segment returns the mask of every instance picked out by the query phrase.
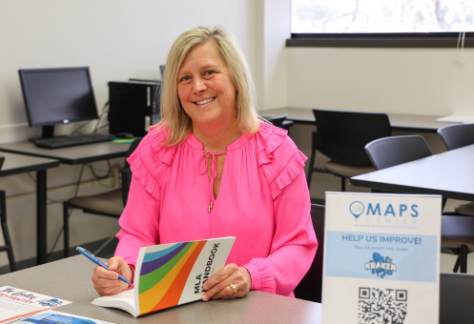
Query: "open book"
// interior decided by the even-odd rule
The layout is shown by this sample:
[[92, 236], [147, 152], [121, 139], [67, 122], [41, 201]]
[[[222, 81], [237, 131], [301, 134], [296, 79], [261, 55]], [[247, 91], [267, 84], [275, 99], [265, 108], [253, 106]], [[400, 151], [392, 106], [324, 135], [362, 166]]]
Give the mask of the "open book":
[[134, 289], [111, 296], [100, 297], [93, 300], [92, 304], [104, 307], [118, 308], [126, 311], [135, 317], [167, 308], [199, 300], [203, 295], [202, 284], [216, 272], [223, 268], [236, 237], [227, 237], [206, 240], [158, 245], [141, 248], [137, 259], [134, 281]]

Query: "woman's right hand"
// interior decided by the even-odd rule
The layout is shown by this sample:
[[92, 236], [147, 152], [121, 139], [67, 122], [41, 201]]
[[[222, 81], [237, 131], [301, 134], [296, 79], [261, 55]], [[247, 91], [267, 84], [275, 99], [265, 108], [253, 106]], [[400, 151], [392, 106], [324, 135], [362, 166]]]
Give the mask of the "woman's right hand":
[[118, 256], [116, 257], [112, 257], [107, 263], [109, 270], [104, 269], [103, 267], [97, 266], [95, 268], [91, 279], [96, 290], [101, 296], [114, 295], [126, 290], [129, 288], [129, 285], [119, 279], [119, 274], [123, 275], [130, 283], [132, 279], [133, 272], [129, 265], [120, 257]]

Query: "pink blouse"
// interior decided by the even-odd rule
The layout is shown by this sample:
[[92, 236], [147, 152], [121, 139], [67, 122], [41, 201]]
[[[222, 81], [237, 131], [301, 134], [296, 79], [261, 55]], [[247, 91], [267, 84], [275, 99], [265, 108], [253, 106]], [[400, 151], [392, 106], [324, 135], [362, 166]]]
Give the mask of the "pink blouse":
[[[145, 246], [230, 236], [235, 236], [236, 240], [227, 261], [246, 268], [251, 275], [252, 289], [294, 297], [293, 291], [311, 266], [318, 245], [310, 215], [310, 198], [303, 169], [306, 158], [282, 129], [261, 122], [259, 131], [252, 136], [243, 135], [227, 147], [221, 184], [217, 199], [214, 198], [206, 167], [208, 152], [204, 152], [202, 144], [191, 133], [183, 144], [167, 147], [161, 145], [164, 139], [164, 132], [156, 129], [151, 130], [128, 160], [131, 166], [133, 176], [127, 205], [119, 221], [122, 230], [117, 234], [119, 242], [115, 255], [122, 256], [127, 263], [135, 265], [139, 248]], [[215, 172], [214, 161], [211, 172]]]

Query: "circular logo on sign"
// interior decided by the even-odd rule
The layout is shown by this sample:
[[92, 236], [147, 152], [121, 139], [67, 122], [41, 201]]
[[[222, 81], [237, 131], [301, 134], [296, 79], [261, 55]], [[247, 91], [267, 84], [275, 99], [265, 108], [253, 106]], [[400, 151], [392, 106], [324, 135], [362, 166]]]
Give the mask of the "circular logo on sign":
[[351, 203], [350, 208], [349, 206], [350, 211], [356, 219], [363, 213], [365, 208], [363, 204], [362, 203], [358, 201], [353, 201], [355, 202]]

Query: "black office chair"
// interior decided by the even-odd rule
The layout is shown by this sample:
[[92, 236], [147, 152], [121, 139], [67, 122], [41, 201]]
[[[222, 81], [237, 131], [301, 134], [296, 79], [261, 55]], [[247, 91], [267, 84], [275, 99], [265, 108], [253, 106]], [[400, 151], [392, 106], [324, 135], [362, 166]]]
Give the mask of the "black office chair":
[[306, 300], [321, 303], [322, 297], [323, 262], [324, 240], [325, 209], [325, 207], [320, 205], [313, 205], [311, 207], [311, 215], [313, 224], [319, 244], [317, 252], [312, 264], [308, 272], [299, 284], [294, 291], [295, 297]]
[[[121, 215], [126, 204], [132, 175], [129, 163], [125, 160], [124, 167], [122, 171], [122, 188], [95, 195], [75, 197], [68, 200], [63, 203], [64, 240], [64, 256], [67, 257], [70, 255], [69, 246], [69, 214], [70, 209], [81, 209], [85, 213], [93, 214], [110, 217], [119, 218]], [[129, 157], [133, 152], [140, 142], [142, 138], [137, 138], [131, 145], [127, 153], [126, 157]], [[113, 240], [115, 236], [112, 236], [97, 249], [94, 253], [95, 254], [99, 253], [105, 246]]]
[[474, 315], [474, 307], [472, 307], [472, 300], [474, 289], [474, 275], [468, 274], [461, 274], [441, 273], [440, 278], [440, 324], [469, 324], [473, 323]]
[[294, 122], [285, 119], [288, 117], [288, 113], [284, 115], [272, 117], [265, 117], [266, 120], [270, 121], [273, 125], [287, 130], [288, 132], [288, 136], [290, 133], [290, 128], [293, 126]]
[[[364, 146], [368, 143], [376, 139], [384, 137], [391, 136], [391, 128], [388, 116], [383, 113], [373, 113], [312, 109], [316, 120], [317, 131], [312, 133], [312, 148], [307, 177], [308, 187], [310, 187], [313, 172], [329, 172], [341, 178], [341, 189], [345, 192], [345, 183], [347, 178], [374, 171], [375, 170], [372, 165], [364, 150]], [[325, 170], [320, 168], [315, 168], [314, 163], [316, 155], [316, 149], [331, 159], [325, 166]]]
[[[374, 167], [379, 170], [427, 157], [432, 155], [430, 148], [423, 137], [419, 135], [409, 135], [405, 136], [393, 136], [376, 140], [371, 142], [364, 147]], [[443, 227], [442, 228], [442, 252], [452, 253], [458, 256], [453, 272], [457, 272], [460, 269], [463, 273], [467, 272], [467, 256], [474, 248], [474, 238], [464, 232], [462, 233], [458, 231], [460, 222], [465, 223], [467, 217], [451, 216], [442, 216]], [[443, 207], [446, 200], [447, 199], [443, 199]]]
[[[11, 272], [17, 271], [16, 263], [14, 257], [13, 251], [12, 244], [7, 223], [6, 206], [6, 195], [4, 190], [0, 190], [0, 219], [5, 245], [0, 247], [0, 252], [7, 252]], [[0, 171], [4, 161], [4, 157], [0, 155]]]
[[[461, 124], [457, 125], [446, 126], [438, 129], [438, 133], [441, 137], [445, 144], [448, 150], [451, 150], [474, 144], [474, 124]], [[455, 208], [455, 213], [468, 216], [474, 216], [474, 202], [462, 204]]]

